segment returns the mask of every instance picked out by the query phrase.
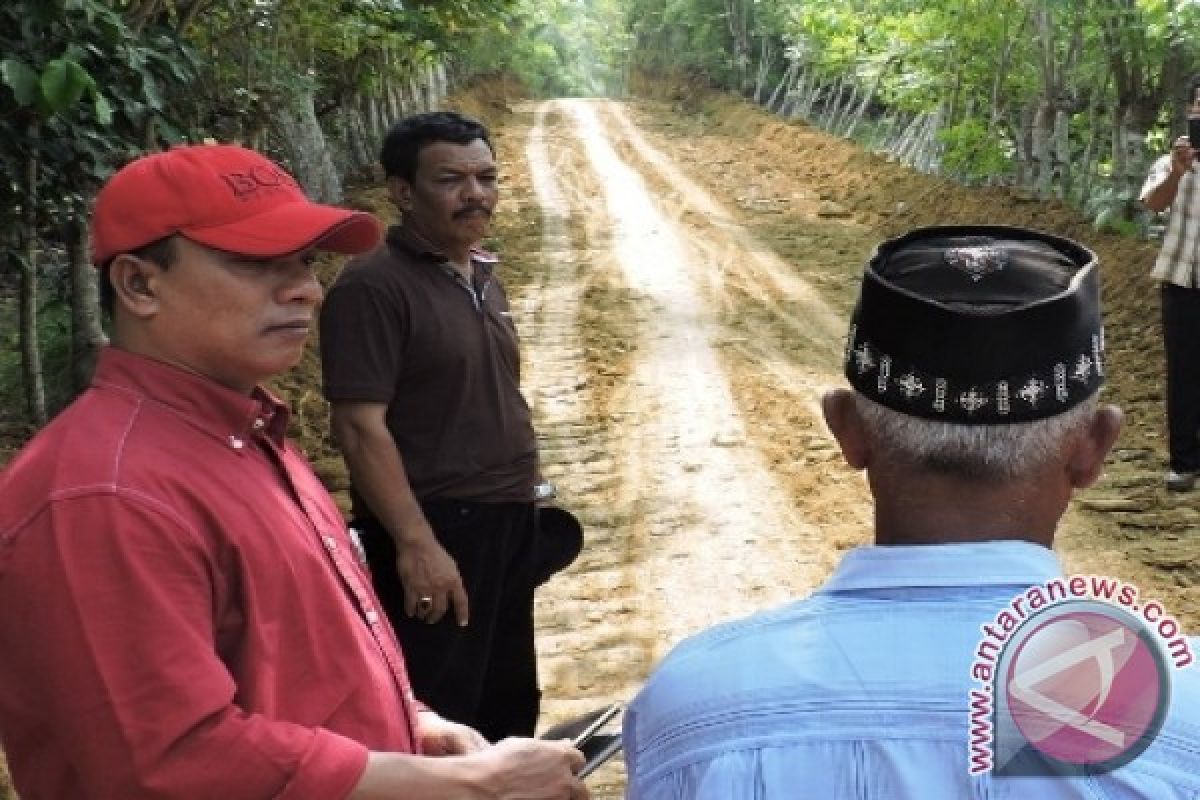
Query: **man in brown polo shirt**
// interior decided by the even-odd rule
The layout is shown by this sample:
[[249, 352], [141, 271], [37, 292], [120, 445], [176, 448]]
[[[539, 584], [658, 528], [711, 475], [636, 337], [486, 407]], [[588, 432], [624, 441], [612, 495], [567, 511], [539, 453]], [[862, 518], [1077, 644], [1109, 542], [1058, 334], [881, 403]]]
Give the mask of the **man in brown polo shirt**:
[[385, 137], [381, 157], [391, 197], [402, 212], [402, 223], [389, 231], [384, 247], [347, 265], [327, 295], [320, 322], [325, 395], [332, 404], [333, 428], [352, 475], [355, 526], [362, 533], [376, 588], [402, 642], [416, 694], [444, 716], [473, 726], [491, 740], [534, 732], [539, 705], [532, 613], [533, 588], [539, 579], [535, 493], [542, 486], [530, 410], [520, 392], [518, 340], [503, 289], [494, 272], [498, 259], [479, 248], [497, 200], [497, 168], [487, 130], [480, 123], [452, 112], [433, 112], [402, 119]]

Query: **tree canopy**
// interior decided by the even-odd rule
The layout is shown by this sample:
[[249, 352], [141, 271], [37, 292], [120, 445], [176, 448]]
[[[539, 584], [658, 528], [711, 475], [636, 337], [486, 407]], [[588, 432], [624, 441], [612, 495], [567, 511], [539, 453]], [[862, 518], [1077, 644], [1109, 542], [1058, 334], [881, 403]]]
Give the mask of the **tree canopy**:
[[[95, 274], [87, 265], [85, 233], [90, 196], [114, 169], [138, 153], [207, 138], [244, 143], [285, 162], [319, 200], [338, 201], [344, 177], [372, 167], [382, 133], [398, 116], [438, 105], [451, 85], [493, 74], [513, 74], [535, 95], [611, 95], [626, 92], [631, 69], [668, 80], [698, 81], [742, 93], [787, 118], [806, 121], [919, 168], [971, 183], [1005, 184], [1079, 204], [1104, 225], [1136, 232], [1148, 222], [1134, 200], [1149, 159], [1184, 129], [1185, 95], [1200, 52], [1200, 4], [1179, 0], [13, 0], [0, 6], [0, 221], [8, 238], [0, 284], [19, 288], [20, 380], [31, 419], [41, 420], [86, 378], [89, 354], [104, 340], [95, 309]], [[57, 376], [75, 364], [74, 381], [54, 379], [49, 401], [41, 389], [43, 348]], [[42, 347], [40, 333], [69, 345]]]
[[636, 59], [651, 70], [676, 69], [702, 75], [718, 85], [742, 91], [792, 117], [803, 118], [929, 169], [971, 182], [1011, 183], [1087, 206], [1108, 205], [1111, 219], [1133, 220], [1135, 194], [1150, 154], [1162, 151], [1172, 136], [1183, 132], [1184, 100], [1200, 51], [1200, 6], [1181, 0], [673, 0], [629, 0], [628, 23], [637, 36]]

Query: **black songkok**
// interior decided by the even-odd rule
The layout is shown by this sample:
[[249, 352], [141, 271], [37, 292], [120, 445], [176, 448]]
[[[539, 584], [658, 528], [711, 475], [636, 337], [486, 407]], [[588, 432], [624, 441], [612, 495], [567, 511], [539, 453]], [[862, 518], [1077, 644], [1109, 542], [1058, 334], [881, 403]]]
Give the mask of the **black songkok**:
[[1004, 424], [1042, 419], [1062, 413], [1095, 393], [1104, 381], [1103, 334], [1099, 303], [1098, 259], [1090, 249], [1068, 239], [1027, 229], [998, 226], [946, 226], [917, 229], [880, 245], [866, 267], [845, 350], [845, 372], [852, 386], [870, 399], [904, 414], [962, 424]]

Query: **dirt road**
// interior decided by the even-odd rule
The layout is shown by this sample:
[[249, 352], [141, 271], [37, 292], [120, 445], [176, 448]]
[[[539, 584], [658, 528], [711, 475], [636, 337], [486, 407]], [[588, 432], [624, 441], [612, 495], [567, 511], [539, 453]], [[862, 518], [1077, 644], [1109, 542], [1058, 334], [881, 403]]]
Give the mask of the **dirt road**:
[[[646, 142], [618, 104], [565, 99], [536, 107], [525, 153], [532, 195], [541, 217], [540, 268], [522, 291], [517, 314], [527, 357], [526, 389], [538, 421], [547, 476], [559, 484], [564, 503], [582, 513], [589, 533], [587, 550], [579, 563], [540, 594], [538, 613], [543, 679], [551, 721], [606, 699], [627, 700], [670, 645], [705, 626], [804, 594], [820, 582], [835, 561], [838, 540], [817, 522], [834, 507], [845, 521], [865, 515], [861, 486], [831, 466], [833, 451], [815, 415], [818, 387], [836, 382], [837, 315], [812, 288], [735, 223], [716, 199], [684, 177], [670, 159]], [[727, 364], [730, 349], [747, 346], [750, 338], [728, 323], [742, 291], [753, 291], [787, 311], [783, 321], [811, 345], [801, 353], [765, 339], [755, 342], [755, 364], [740, 367], [775, 385], [790, 402], [789, 425], [808, 436], [805, 458], [814, 460], [813, 503], [800, 505], [755, 440], [765, 433], [752, 402], [748, 409]], [[610, 770], [597, 785], [601, 797], [619, 792], [620, 771]], [[658, 183], [677, 188], [672, 196], [655, 189]]]
[[[583, 100], [561, 100], [518, 108], [504, 131], [506, 212], [497, 217], [526, 358], [524, 383], [537, 420], [547, 475], [559, 485], [563, 503], [581, 513], [589, 535], [580, 562], [545, 586], [538, 600], [539, 642], [547, 718], [551, 723], [604, 701], [630, 699], [656, 661], [678, 640], [710, 624], [803, 595], [823, 581], [842, 550], [869, 540], [869, 504], [862, 478], [843, 466], [818, 416], [817, 401], [822, 388], [839, 383], [842, 331], [866, 254], [882, 236], [880, 227], [843, 207], [826, 192], [737, 152], [713, 152], [695, 138], [673, 138], [662, 107]], [[1071, 513], [1060, 548], [1070, 569], [1131, 577], [1170, 595], [1171, 581], [1126, 554], [1118, 538], [1090, 536], [1094, 522]], [[601, 772], [592, 786], [598, 797], [620, 797], [624, 772], [616, 765]], [[711, 171], [724, 168], [738, 177], [725, 183]]]

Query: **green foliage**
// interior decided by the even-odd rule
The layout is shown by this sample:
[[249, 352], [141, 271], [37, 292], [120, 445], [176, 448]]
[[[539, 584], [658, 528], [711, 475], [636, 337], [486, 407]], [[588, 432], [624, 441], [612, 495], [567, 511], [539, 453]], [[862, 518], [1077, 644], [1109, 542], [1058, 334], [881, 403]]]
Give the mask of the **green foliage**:
[[484, 73], [507, 72], [517, 77], [536, 94], [547, 96], [574, 95], [606, 95], [618, 93], [623, 89], [625, 69], [634, 38], [623, 30], [623, 9], [618, 0], [518, 0], [504, 17], [502, 23], [480, 35], [475, 44], [460, 55], [461, 61]]
[[[150, 28], [135, 30], [112, 6], [100, 0], [13, 0], [0, 8], [0, 113], [0, 204], [0, 228], [8, 239], [0, 269], [19, 273], [23, 292], [37, 290], [39, 272], [64, 224], [83, 214], [93, 193], [114, 168], [151, 141], [163, 106], [157, 91], [161, 81], [188, 77], [188, 56], [171, 38]], [[71, 337], [64, 320], [72, 319], [61, 283], [53, 285], [50, 302], [60, 313], [39, 316], [36, 302], [21, 305], [22, 367], [29, 386], [14, 380], [11, 385], [26, 388], [30, 415], [40, 420], [45, 410], [40, 400], [43, 375], [51, 409], [71, 392], [70, 368], [59, 369], [59, 356], [69, 352]]]
[[72, 60], [61, 58], [48, 62], [42, 73], [40, 84], [42, 105], [52, 113], [62, 113], [78, 102], [86, 91], [95, 92], [95, 82], [85, 69]]
[[38, 73], [23, 62], [9, 58], [0, 62], [0, 79], [12, 90], [17, 105], [22, 107], [29, 106], [36, 106], [41, 97], [41, 86]]
[[[1127, 195], [1149, 152], [1130, 151], [1128, 164], [1113, 163], [1114, 124], [1130, 132], [1135, 143], [1145, 134], [1153, 154], [1182, 130], [1183, 91], [1200, 64], [1200, 3], [1177, 0], [825, 0], [628, 0], [628, 20], [637, 38], [636, 60], [639, 66], [668, 73], [679, 69], [699, 71], [712, 82], [730, 89], [745, 90], [745, 75], [736, 57], [756, 59], [780, 42], [807, 92], [820, 88], [813, 109], [820, 124], [836, 119], [841, 134], [849, 114], [828, 115], [826, 101], [840, 89], [842, 102], [870, 94], [871, 104], [855, 135], [875, 129], [870, 116], [901, 119], [895, 131], [905, 130], [904, 121], [936, 114], [938, 156], [930, 159], [926, 140], [921, 162], [969, 180], [1037, 180], [1037, 167], [1030, 155], [1034, 113], [1041, 108], [1044, 133], [1060, 114], [1065, 114], [1070, 132], [1066, 162], [1080, 168], [1087, 143], [1092, 142], [1089, 182], [1072, 171], [1070, 193], [1099, 191], [1111, 183]], [[734, 19], [748, 18], [749, 45], [736, 42]]]
[[1011, 147], [1007, 140], [978, 117], [972, 117], [940, 130], [938, 137], [943, 146], [943, 166], [952, 173], [969, 182], [974, 182], [986, 178], [993, 178], [1008, 174], [1011, 169]]
[[1116, 208], [1104, 208], [1094, 219], [1093, 226], [1097, 231], [1111, 233], [1128, 237], [1135, 237], [1143, 234], [1143, 225], [1137, 220], [1128, 219], [1122, 216], [1120, 210]]
[[639, 67], [653, 71], [702, 71], [719, 84], [732, 85], [737, 66], [734, 61], [725, 0], [629, 0], [625, 5], [627, 23], [636, 40], [634, 59]]
[[[25, 176], [31, 159], [39, 165], [35, 196], [41, 198], [36, 215], [48, 225], [83, 207], [96, 187], [118, 165], [143, 145], [151, 126], [163, 118], [159, 86], [165, 82], [182, 83], [190, 74], [190, 55], [165, 35], [143, 35], [130, 29], [121, 15], [99, 0], [18, 0], [0, 8], [0, 51], [7, 54], [0, 68], [0, 165], [7, 176]], [[32, 187], [14, 185], [11, 180], [0, 187], [0, 196], [7, 194], [9, 202], [0, 204], [10, 214], [21, 208]]]
[[[42, 346], [43, 367], [46, 375], [47, 407], [52, 415], [69, 403], [72, 398], [70, 371], [70, 309], [54, 286], [40, 293], [38, 301], [37, 334]], [[20, 347], [16, 316], [13, 308], [0, 306], [0, 408], [5, 410], [0, 416], [0, 423], [14, 410], [25, 408], [19, 353]]]

